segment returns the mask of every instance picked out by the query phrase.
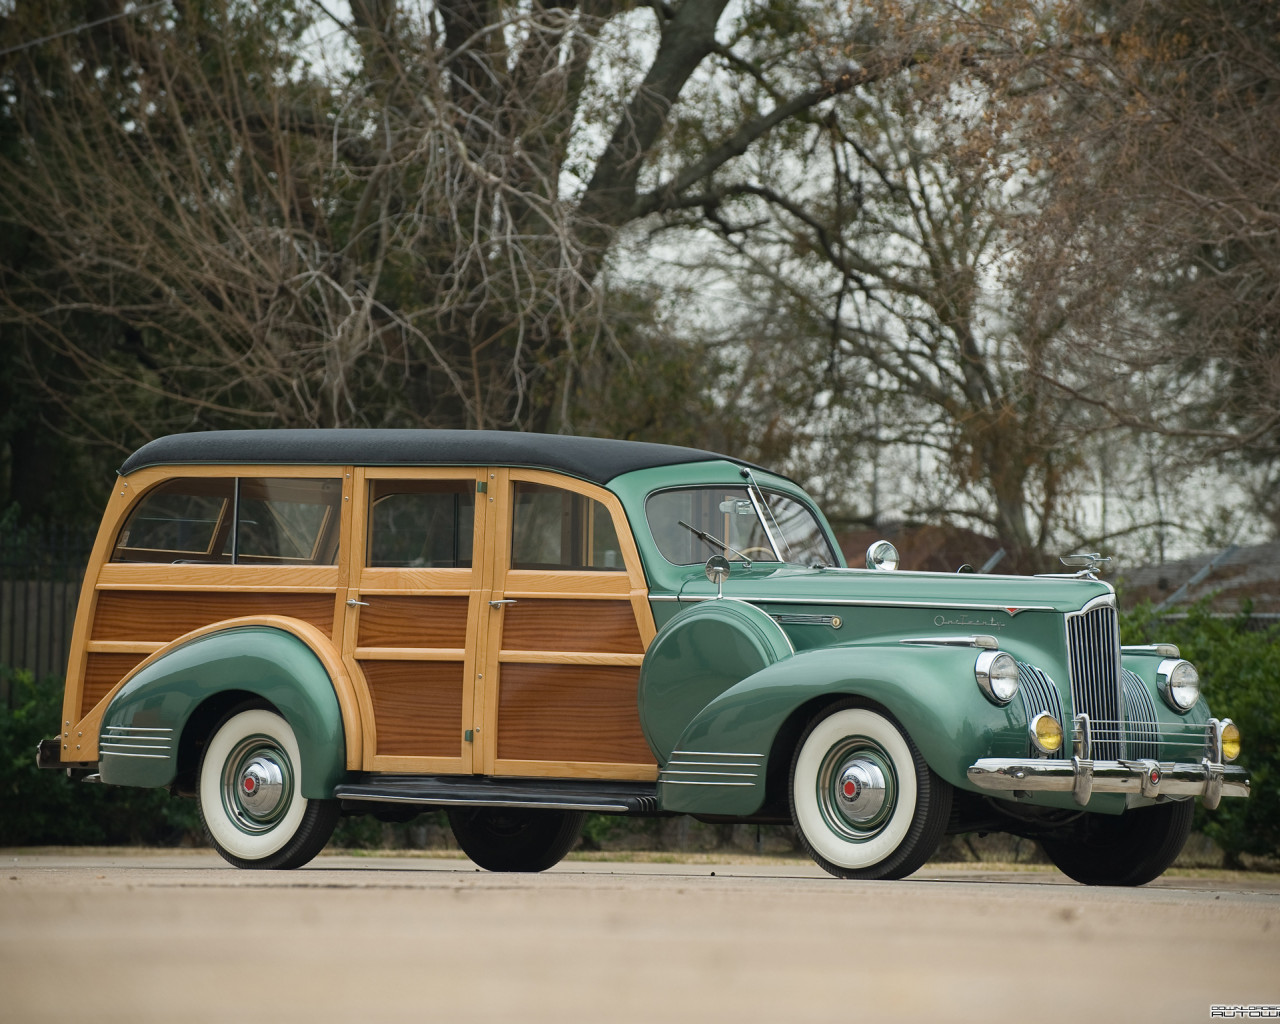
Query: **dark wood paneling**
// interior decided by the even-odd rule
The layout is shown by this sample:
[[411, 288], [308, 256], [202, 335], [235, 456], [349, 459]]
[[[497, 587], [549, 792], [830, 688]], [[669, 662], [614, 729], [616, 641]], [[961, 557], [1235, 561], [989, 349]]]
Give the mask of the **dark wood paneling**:
[[144, 654], [91, 653], [87, 655], [85, 678], [80, 713], [82, 717], [88, 713], [114, 685], [145, 658]]
[[636, 703], [639, 668], [623, 667], [507, 664], [502, 665], [499, 683], [497, 758], [504, 759], [607, 762], [650, 765], [655, 762], [642, 734]]
[[461, 755], [462, 732], [463, 662], [361, 661], [360, 665], [367, 681], [375, 715], [377, 737], [376, 755], [457, 757]]
[[362, 596], [369, 606], [360, 608], [358, 647], [464, 648], [466, 639], [469, 598], [460, 596], [438, 597], [402, 597], [383, 595]]
[[643, 653], [644, 649], [630, 600], [519, 599], [504, 610], [502, 649], [509, 650], [594, 652], [599, 653]]
[[201, 592], [177, 591], [125, 591], [103, 590], [98, 592], [91, 638], [95, 640], [140, 641], [168, 641], [199, 627], [236, 617], [268, 614], [283, 615], [309, 622], [331, 637], [334, 612], [333, 594], [266, 593], [233, 591]]

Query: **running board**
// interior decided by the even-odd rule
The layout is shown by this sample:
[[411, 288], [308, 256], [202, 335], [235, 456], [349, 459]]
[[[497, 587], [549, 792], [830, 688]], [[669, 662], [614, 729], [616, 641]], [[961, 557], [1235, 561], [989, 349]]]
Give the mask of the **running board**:
[[387, 803], [435, 806], [479, 806], [571, 810], [615, 814], [650, 815], [659, 813], [655, 783], [607, 781], [506, 778], [501, 780], [482, 776], [432, 776], [397, 774], [367, 774], [357, 782], [338, 785], [333, 796], [347, 803]]

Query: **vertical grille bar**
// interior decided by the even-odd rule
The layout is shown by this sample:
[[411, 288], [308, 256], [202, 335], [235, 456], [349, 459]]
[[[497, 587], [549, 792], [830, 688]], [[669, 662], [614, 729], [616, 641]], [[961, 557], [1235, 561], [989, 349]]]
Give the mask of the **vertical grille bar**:
[[1156, 709], [1146, 686], [1138, 675], [1128, 670], [1123, 670], [1123, 692], [1126, 715], [1128, 757], [1158, 760], [1160, 736]]
[[1093, 757], [1100, 759], [1117, 759], [1125, 756], [1123, 717], [1119, 663], [1118, 626], [1115, 609], [1107, 604], [1066, 617], [1067, 626], [1072, 698], [1075, 713], [1089, 714], [1093, 739]]

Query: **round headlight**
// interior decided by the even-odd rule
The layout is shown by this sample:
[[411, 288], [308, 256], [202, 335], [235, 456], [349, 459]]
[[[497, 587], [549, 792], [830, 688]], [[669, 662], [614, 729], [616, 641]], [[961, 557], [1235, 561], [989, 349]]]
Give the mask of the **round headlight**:
[[1158, 669], [1161, 695], [1169, 706], [1176, 711], [1185, 712], [1191, 709], [1198, 699], [1200, 691], [1199, 673], [1192, 664], [1184, 660], [1167, 659], [1161, 663]]
[[1019, 680], [1017, 663], [1011, 655], [997, 651], [984, 651], [979, 655], [975, 664], [975, 677], [984, 694], [994, 703], [1002, 706], [1008, 704], [1017, 693]]
[[1241, 748], [1241, 740], [1239, 728], [1229, 719], [1223, 719], [1220, 733], [1222, 756], [1224, 761], [1234, 761], [1239, 755]]
[[1061, 725], [1053, 716], [1046, 712], [1042, 712], [1033, 719], [1029, 726], [1031, 739], [1035, 747], [1042, 753], [1051, 754], [1060, 750], [1063, 744], [1063, 731]]
[[866, 564], [868, 569], [884, 571], [892, 571], [898, 568], [900, 560], [899, 553], [893, 544], [885, 540], [879, 540], [870, 545], [866, 554]]

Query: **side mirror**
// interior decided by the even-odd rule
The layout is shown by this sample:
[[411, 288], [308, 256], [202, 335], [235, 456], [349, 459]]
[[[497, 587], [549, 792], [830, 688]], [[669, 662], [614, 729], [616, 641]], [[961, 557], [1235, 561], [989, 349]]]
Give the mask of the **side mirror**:
[[724, 580], [728, 578], [731, 572], [730, 562], [722, 555], [712, 555], [706, 563], [704, 571], [708, 580], [716, 584], [717, 588], [717, 597], [723, 597], [722, 590]]

